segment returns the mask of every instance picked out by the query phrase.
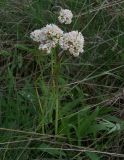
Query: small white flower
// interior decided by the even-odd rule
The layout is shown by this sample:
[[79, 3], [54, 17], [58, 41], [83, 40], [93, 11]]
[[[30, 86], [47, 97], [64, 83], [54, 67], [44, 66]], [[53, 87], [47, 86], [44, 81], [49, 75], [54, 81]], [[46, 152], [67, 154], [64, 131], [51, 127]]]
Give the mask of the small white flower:
[[60, 23], [70, 24], [72, 21], [73, 15], [71, 11], [72, 10], [65, 9], [61, 9], [59, 15], [58, 19]]
[[30, 37], [35, 41], [40, 43], [39, 49], [41, 49], [47, 52], [48, 53], [50, 53], [52, 48], [55, 48], [58, 43], [60, 38], [63, 34], [63, 32], [59, 27], [54, 24], [48, 24], [50, 25], [46, 25], [46, 27], [44, 27], [39, 30], [35, 30], [35, 31], [31, 33]]
[[30, 38], [34, 40], [36, 42], [40, 42], [40, 40], [42, 32], [39, 28], [38, 30], [36, 30], [30, 33]]
[[61, 37], [59, 43], [62, 49], [64, 50], [68, 50], [70, 53], [71, 54], [76, 57], [79, 56], [79, 53], [83, 53], [84, 49], [83, 51], [84, 43], [84, 38], [82, 34], [80, 34], [82, 33], [77, 31], [73, 31], [68, 33], [63, 34], [63, 37]]

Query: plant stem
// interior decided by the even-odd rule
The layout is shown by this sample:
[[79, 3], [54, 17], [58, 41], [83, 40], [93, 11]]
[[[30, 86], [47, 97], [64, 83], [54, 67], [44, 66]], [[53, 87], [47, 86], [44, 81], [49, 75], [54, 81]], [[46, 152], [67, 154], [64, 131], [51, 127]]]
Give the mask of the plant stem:
[[58, 83], [59, 69], [59, 63], [57, 53], [56, 52], [58, 51], [55, 51], [54, 55], [52, 55], [52, 69], [53, 83], [52, 81], [53, 85], [53, 92], [55, 99], [55, 134], [59, 133], [58, 132], [58, 124], [59, 110], [59, 104], [58, 89]]
[[[42, 116], [42, 118], [44, 114], [41, 102], [40, 97], [38, 93], [38, 91], [36, 86], [35, 84], [37, 99], [38, 97], [38, 101], [40, 108]], [[44, 122], [43, 121], [41, 127], [42, 125], [42, 132], [44, 135], [45, 131]]]
[[59, 106], [59, 102], [57, 94], [56, 96], [56, 108], [55, 112], [56, 110], [55, 117], [55, 133], [57, 136], [58, 130], [58, 116]]

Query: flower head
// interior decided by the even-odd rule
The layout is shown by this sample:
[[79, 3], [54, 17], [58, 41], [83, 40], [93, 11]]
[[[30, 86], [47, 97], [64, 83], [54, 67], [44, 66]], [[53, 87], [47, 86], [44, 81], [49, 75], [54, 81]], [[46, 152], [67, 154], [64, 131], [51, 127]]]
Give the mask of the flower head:
[[31, 33], [30, 37], [35, 41], [40, 43], [39, 49], [41, 49], [47, 52], [48, 53], [50, 53], [52, 48], [55, 48], [57, 44], [58, 43], [60, 38], [63, 34], [63, 32], [59, 27], [54, 24], [48, 24], [50, 25], [46, 25], [46, 27], [44, 27], [39, 30], [35, 30], [35, 31]]
[[61, 9], [59, 15], [58, 19], [60, 23], [70, 24], [72, 21], [73, 15], [71, 11], [72, 10], [65, 9]]
[[78, 53], [83, 53], [84, 49], [83, 51], [84, 43], [84, 38], [82, 34], [80, 33], [82, 32], [75, 31], [71, 31], [73, 32], [66, 33], [62, 36], [64, 37], [61, 37], [59, 43], [62, 49], [64, 50], [68, 50], [70, 53], [71, 54], [76, 57], [80, 54]]
[[34, 30], [34, 31], [30, 33], [30, 38], [34, 40], [36, 42], [40, 42], [42, 32], [41, 29], [36, 29], [38, 30]]

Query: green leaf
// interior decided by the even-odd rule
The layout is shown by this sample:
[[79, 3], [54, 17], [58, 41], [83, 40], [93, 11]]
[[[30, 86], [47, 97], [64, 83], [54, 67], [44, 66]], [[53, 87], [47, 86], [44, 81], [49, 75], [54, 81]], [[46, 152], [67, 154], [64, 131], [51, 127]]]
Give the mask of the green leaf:
[[5, 50], [1, 50], [0, 52], [0, 56], [1, 55], [5, 57], [6, 57], [11, 55], [11, 53]]
[[92, 160], [100, 160], [100, 156], [99, 158], [98, 155], [95, 153], [91, 152], [86, 152], [86, 155]]
[[49, 144], [46, 144], [44, 143], [40, 145], [40, 149], [45, 152], [46, 152], [51, 155], [54, 156], [66, 156], [66, 155], [61, 149], [60, 147], [60, 149], [51, 147]]

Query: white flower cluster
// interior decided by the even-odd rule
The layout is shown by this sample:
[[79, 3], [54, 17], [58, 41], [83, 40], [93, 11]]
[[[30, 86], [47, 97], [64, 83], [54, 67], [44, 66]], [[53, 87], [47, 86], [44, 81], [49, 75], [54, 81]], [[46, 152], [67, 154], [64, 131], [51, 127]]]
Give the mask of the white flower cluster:
[[43, 49], [41, 50], [48, 52], [46, 53], [50, 53], [52, 48], [55, 48], [58, 43], [60, 38], [63, 34], [63, 32], [59, 27], [54, 24], [48, 24], [50, 25], [46, 25], [46, 27], [44, 27], [38, 30], [33, 31], [30, 35], [31, 38], [35, 41], [40, 43], [39, 49]]
[[[84, 44], [84, 38], [81, 32], [75, 31], [74, 31], [67, 33], [63, 33], [63, 32], [59, 27], [54, 24], [49, 24], [42, 28], [34, 31], [30, 34], [30, 36], [32, 39], [40, 44], [38, 48], [48, 53], [51, 53], [51, 50], [57, 46], [59, 43], [59, 45], [61, 48], [62, 49], [70, 52], [70, 54], [76, 57], [85, 50], [83, 50]], [[71, 11], [66, 9], [61, 9], [60, 14], [60, 16], [58, 18], [61, 23], [70, 24], [72, 20], [73, 15]]]
[[41, 36], [41, 30], [39, 29], [36, 30], [30, 33], [30, 38], [34, 40], [36, 42], [40, 42]]
[[63, 35], [60, 39], [59, 43], [62, 49], [64, 50], [68, 50], [70, 53], [71, 54], [76, 57], [80, 55], [78, 54], [81, 53], [85, 50], [83, 50], [84, 42], [84, 38], [82, 34], [80, 34], [82, 33], [77, 31], [73, 31], [68, 33], [63, 34]]
[[71, 11], [67, 9], [61, 9], [59, 15], [58, 19], [60, 23], [70, 24], [72, 21], [73, 15]]

